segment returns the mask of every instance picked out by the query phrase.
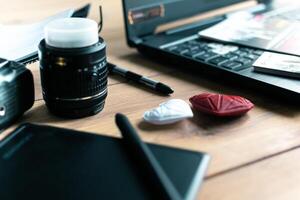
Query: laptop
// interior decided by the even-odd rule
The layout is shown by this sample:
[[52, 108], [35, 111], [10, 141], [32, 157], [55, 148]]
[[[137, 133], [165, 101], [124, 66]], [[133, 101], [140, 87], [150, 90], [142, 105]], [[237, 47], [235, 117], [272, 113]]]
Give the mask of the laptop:
[[[226, 43], [214, 40], [206, 39], [199, 36], [199, 32], [219, 23], [223, 21], [232, 13], [228, 13], [181, 25], [177, 27], [167, 28], [161, 31], [157, 31], [162, 26], [180, 20], [182, 20], [211, 11], [236, 4], [240, 4], [253, 3], [253, 5], [238, 11], [246, 11], [253, 14], [259, 14], [273, 11], [281, 8], [276, 8], [275, 3], [269, 0], [252, 1], [242, 0], [123, 0], [123, 9], [125, 22], [127, 43], [131, 47], [136, 48], [139, 52], [152, 58], [158, 61], [168, 62], [177, 66], [188, 70], [195, 71], [200, 75], [211, 78], [215, 81], [223, 80], [234, 83], [232, 87], [237, 86], [245, 85], [257, 90], [280, 97], [285, 97], [290, 100], [300, 99], [300, 80], [255, 72], [253, 66], [254, 62], [264, 53], [264, 50], [240, 45], [229, 45]], [[219, 53], [215, 49], [221, 49], [232, 49], [226, 53]]]

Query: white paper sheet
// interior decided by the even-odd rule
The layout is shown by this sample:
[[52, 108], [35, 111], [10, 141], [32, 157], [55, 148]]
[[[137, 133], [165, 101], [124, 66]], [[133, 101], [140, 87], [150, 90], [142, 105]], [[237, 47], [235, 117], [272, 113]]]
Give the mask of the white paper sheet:
[[44, 28], [51, 20], [57, 19], [71, 17], [74, 12], [73, 8], [68, 10], [64, 11], [53, 16], [49, 17], [42, 21], [37, 23], [25, 25], [0, 25], [0, 57], [10, 60], [19, 60], [24, 57], [37, 51], [39, 42], [44, 38]]

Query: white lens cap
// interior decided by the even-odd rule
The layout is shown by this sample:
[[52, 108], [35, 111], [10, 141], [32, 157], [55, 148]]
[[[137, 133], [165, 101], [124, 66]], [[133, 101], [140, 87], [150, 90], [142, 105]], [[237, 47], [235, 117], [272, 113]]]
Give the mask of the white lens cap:
[[98, 24], [94, 21], [90, 19], [82, 18], [66, 18], [54, 20], [47, 24], [44, 30], [45, 38], [47, 45], [59, 48], [77, 48], [86, 47], [94, 44], [98, 42], [99, 38], [98, 33]]

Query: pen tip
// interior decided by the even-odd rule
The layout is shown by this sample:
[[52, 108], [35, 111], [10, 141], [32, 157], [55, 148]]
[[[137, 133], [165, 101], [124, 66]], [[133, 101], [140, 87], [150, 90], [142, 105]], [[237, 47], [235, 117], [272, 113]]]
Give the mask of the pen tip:
[[127, 117], [124, 116], [126, 115], [120, 114], [122, 113], [117, 113], [115, 116], [115, 118], [116, 122], [117, 122]]
[[115, 122], [120, 131], [122, 132], [124, 125], [124, 123], [128, 121], [127, 117], [123, 114], [119, 113], [118, 112], [115, 116]]
[[175, 92], [168, 86], [164, 84], [160, 83], [158, 83], [156, 87], [157, 89], [158, 90], [163, 93], [166, 94], [171, 94]]

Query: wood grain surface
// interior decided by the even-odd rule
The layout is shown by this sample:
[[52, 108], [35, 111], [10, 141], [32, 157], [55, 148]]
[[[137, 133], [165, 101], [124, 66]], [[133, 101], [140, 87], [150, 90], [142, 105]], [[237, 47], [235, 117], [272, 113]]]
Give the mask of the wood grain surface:
[[[144, 141], [182, 148], [208, 152], [212, 158], [199, 198], [206, 200], [228, 200], [255, 199], [291, 200], [300, 198], [299, 176], [300, 140], [300, 107], [275, 100], [261, 93], [241, 87], [239, 81], [234, 84], [226, 84], [217, 77], [205, 77], [177, 69], [170, 65], [163, 65], [142, 56], [133, 49], [127, 47], [125, 37], [122, 13], [121, 0], [103, 0], [101, 1], [92, 1], [92, 10], [89, 17], [98, 21], [98, 6], [102, 4], [104, 13], [104, 28], [101, 34], [108, 46], [108, 59], [112, 62], [141, 74], [152, 77], [169, 85], [175, 90], [174, 95], [167, 97], [158, 95], [153, 92], [114, 76], [109, 77], [109, 93], [104, 110], [98, 115], [86, 118], [74, 120], [68, 120], [56, 117], [49, 113], [42, 99], [38, 63], [31, 64], [27, 67], [33, 72], [35, 81], [36, 99], [34, 106], [17, 122], [5, 131], [0, 137], [4, 137], [19, 124], [23, 122], [28, 122], [51, 125], [118, 137], [121, 136], [114, 123], [114, 116], [118, 111], [126, 114], [137, 128]], [[157, 106], [162, 102], [174, 98], [179, 98], [187, 101], [192, 96], [203, 92], [210, 92], [240, 95], [249, 99], [256, 105], [254, 109], [246, 115], [240, 118], [222, 119], [195, 112], [195, 117], [172, 125], [156, 126], [143, 122], [142, 116], [145, 111]], [[69, 8], [78, 8], [91, 1], [79, 0], [46, 0], [42, 1], [32, 0], [15, 0], [5, 1], [1, 0], [0, 14], [0, 24], [21, 24], [35, 22]]]

